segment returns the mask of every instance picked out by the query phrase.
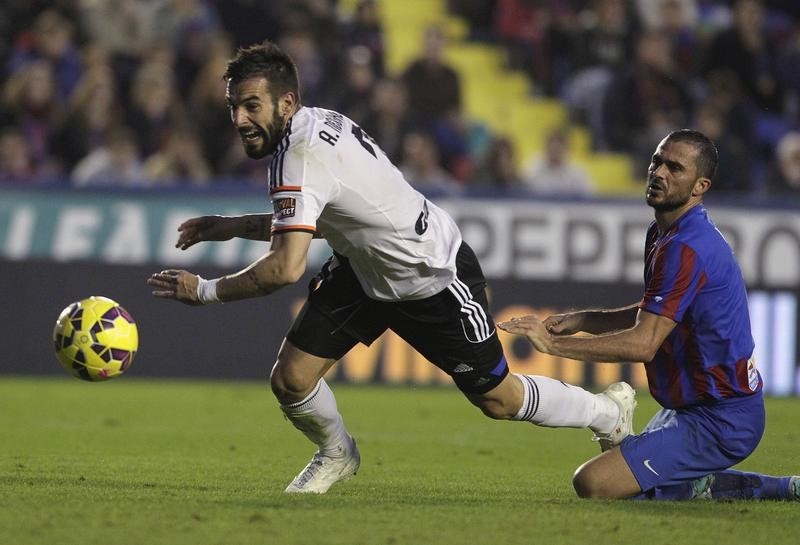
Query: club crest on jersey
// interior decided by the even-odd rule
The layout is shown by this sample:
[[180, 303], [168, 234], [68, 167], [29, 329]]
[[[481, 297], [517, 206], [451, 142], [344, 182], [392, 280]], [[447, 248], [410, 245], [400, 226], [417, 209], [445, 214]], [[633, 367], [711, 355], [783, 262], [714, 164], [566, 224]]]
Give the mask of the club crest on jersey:
[[284, 198], [275, 199], [273, 204], [275, 219], [282, 219], [294, 217], [296, 210], [296, 198], [286, 197]]

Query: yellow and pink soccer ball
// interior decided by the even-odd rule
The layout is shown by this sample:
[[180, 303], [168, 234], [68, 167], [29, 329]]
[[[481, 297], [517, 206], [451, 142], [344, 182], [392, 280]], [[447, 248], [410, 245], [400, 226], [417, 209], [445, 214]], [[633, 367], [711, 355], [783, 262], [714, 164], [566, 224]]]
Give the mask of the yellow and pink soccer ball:
[[138, 330], [135, 322], [130, 314], [114, 300], [101, 296], [93, 296], [71, 304], [62, 311], [57, 320], [53, 334], [56, 355], [63, 368], [76, 377], [88, 381], [102, 381], [111, 379], [121, 375], [130, 367], [138, 348]]

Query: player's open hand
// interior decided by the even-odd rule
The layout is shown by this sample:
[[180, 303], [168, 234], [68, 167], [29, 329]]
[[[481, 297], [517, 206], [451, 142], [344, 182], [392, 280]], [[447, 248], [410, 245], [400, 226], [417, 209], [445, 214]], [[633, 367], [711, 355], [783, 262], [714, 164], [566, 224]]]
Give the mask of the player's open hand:
[[504, 322], [496, 324], [499, 328], [510, 333], [519, 335], [526, 336], [538, 351], [546, 353], [550, 353], [548, 348], [550, 335], [543, 323], [533, 315], [516, 317]]
[[554, 335], [571, 335], [582, 330], [583, 323], [582, 314], [575, 313], [569, 314], [558, 314], [547, 317], [543, 322], [544, 326], [548, 332]]
[[199, 280], [198, 276], [186, 271], [169, 269], [153, 274], [148, 278], [147, 283], [155, 289], [151, 292], [155, 297], [176, 300], [189, 305], [198, 305], [202, 304], [198, 299], [197, 292], [197, 288]]
[[179, 235], [176, 247], [185, 250], [197, 243], [203, 241], [224, 241], [229, 240], [236, 235], [234, 227], [234, 218], [227, 216], [213, 215], [190, 218], [184, 222], [178, 227]]

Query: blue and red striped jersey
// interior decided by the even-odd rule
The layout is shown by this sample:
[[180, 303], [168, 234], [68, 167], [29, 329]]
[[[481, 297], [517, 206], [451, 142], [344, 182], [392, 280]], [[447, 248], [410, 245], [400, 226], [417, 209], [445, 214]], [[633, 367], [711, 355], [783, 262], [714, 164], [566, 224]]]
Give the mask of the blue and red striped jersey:
[[654, 221], [648, 229], [645, 251], [645, 293], [639, 306], [642, 310], [670, 318], [678, 323], [662, 344], [652, 361], [645, 363], [650, 393], [665, 408], [678, 408], [730, 398], [750, 395], [759, 391], [763, 383], [752, 358], [754, 347], [751, 331], [745, 283], [732, 249], [711, 220], [704, 206], [698, 205], [688, 211], [671, 225], [665, 233], [660, 233]]

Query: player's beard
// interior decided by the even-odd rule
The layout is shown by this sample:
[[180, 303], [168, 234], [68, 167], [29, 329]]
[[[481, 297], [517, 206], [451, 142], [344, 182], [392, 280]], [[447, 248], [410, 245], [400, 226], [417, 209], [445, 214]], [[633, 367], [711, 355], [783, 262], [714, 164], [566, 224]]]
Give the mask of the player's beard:
[[277, 147], [284, 129], [285, 121], [277, 112], [277, 103], [273, 112], [272, 120], [264, 127], [256, 125], [256, 130], [260, 131], [260, 141], [256, 142], [250, 142], [242, 136], [242, 141], [245, 152], [251, 159], [260, 159], [273, 153]]
[[[646, 203], [655, 210], [661, 212], [670, 212], [678, 209], [686, 205], [691, 197], [691, 191], [687, 191], [686, 194], [675, 194], [671, 195], [667, 193], [667, 189], [663, 185], [658, 183], [654, 184], [653, 180], [649, 180], [646, 192]], [[657, 189], [655, 194], [650, 190], [654, 185]]]

